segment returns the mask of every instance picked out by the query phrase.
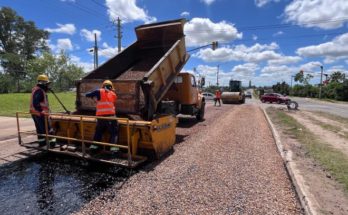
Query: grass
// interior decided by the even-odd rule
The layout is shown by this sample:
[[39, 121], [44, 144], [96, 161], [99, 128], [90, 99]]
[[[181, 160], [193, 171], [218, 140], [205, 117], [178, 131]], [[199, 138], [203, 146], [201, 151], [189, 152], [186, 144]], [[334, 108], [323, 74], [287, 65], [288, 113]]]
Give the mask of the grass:
[[345, 154], [338, 150], [333, 148], [329, 144], [318, 138], [315, 134], [311, 132], [307, 129], [301, 124], [297, 122], [294, 118], [282, 111], [269, 107], [271, 108], [267, 108], [267, 112], [273, 121], [280, 124], [280, 126], [284, 129], [286, 133], [297, 139], [299, 142], [303, 144], [308, 153], [310, 157], [319, 162], [321, 166], [331, 173], [331, 174], [337, 181], [343, 185], [347, 194], [348, 194], [348, 158]]
[[[0, 116], [9, 116], [14, 117], [16, 112], [29, 112], [30, 93], [13, 93], [9, 94], [0, 94]], [[75, 99], [76, 93], [74, 92], [64, 92], [62, 93], [56, 93], [59, 98], [65, 106], [70, 111], [75, 109]], [[52, 112], [64, 112], [64, 110], [55, 98], [51, 93], [48, 93], [48, 98], [50, 107]]]

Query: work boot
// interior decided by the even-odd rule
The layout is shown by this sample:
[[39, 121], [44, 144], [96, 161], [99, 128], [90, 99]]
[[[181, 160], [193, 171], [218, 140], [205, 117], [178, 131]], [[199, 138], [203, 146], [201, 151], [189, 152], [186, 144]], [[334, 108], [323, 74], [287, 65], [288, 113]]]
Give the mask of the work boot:
[[39, 147], [42, 147], [46, 145], [46, 139], [42, 138], [39, 138], [41, 139], [37, 139], [39, 140], [37, 141], [39, 145]]
[[49, 140], [50, 146], [50, 148], [54, 148], [56, 145], [56, 138], [53, 138]]
[[118, 152], [119, 150], [119, 148], [115, 146], [111, 146], [113, 147], [110, 147], [110, 151], [114, 153]]

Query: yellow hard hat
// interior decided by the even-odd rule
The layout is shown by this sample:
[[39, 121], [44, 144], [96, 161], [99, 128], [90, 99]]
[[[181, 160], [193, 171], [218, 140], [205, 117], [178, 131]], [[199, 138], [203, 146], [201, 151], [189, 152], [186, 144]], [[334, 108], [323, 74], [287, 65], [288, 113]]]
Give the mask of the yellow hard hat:
[[105, 80], [102, 85], [102, 87], [107, 86], [111, 86], [113, 90], [113, 85], [111, 81], [109, 80]]
[[49, 80], [47, 75], [43, 74], [42, 74], [37, 77], [37, 81], [40, 82], [49, 83]]

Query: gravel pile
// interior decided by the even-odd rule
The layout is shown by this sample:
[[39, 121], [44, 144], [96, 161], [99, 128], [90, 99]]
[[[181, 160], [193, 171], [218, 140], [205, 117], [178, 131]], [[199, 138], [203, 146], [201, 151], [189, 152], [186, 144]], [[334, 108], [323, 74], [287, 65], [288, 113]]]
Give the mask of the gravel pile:
[[174, 153], [161, 162], [149, 165], [129, 179], [121, 189], [111, 188], [82, 208], [79, 214], [302, 214], [300, 206], [275, 145], [272, 136], [262, 112], [258, 107], [251, 105], [225, 105], [220, 108], [208, 106], [206, 113], [206, 121], [193, 125], [182, 125], [177, 131], [182, 142], [176, 145]]

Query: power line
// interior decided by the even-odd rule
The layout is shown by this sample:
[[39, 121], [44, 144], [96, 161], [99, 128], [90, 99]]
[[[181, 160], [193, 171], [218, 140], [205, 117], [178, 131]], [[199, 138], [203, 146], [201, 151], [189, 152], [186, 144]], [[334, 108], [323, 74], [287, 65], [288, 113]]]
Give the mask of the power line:
[[[297, 27], [297, 25], [291, 24], [271, 24], [269, 25], [250, 26], [246, 26], [236, 27], [236, 28], [241, 31], [245, 31], [264, 30], [279, 29], [284, 28]], [[348, 17], [343, 17], [339, 19], [331, 19], [308, 22], [304, 22], [300, 24], [302, 25], [309, 25], [320, 24], [336, 22], [341, 22], [348, 21]], [[191, 34], [203, 32], [205, 33], [209, 33], [212, 31], [209, 29], [199, 29], [191, 31], [186, 31], [189, 32]], [[216, 32], [227, 32], [231, 30], [225, 29], [217, 29], [213, 31]]]
[[108, 7], [103, 4], [102, 4], [95, 0], [91, 0], [92, 2], [99, 6], [103, 8], [110, 9]]

